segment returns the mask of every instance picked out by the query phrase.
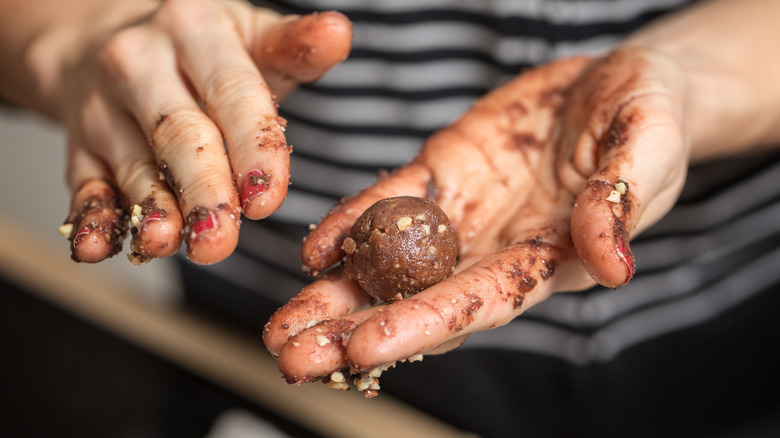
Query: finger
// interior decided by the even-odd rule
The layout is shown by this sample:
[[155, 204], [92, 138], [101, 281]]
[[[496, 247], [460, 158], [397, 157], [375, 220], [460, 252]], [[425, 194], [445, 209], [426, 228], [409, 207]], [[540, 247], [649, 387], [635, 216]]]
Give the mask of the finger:
[[[105, 45], [101, 54], [102, 64], [111, 84], [117, 84], [117, 101], [122, 102], [137, 121], [156, 158], [158, 175], [164, 179], [178, 199], [178, 206], [186, 222], [183, 231], [188, 257], [196, 263], [209, 264], [222, 260], [235, 250], [238, 237], [240, 208], [222, 136], [218, 128], [201, 110], [181, 79], [172, 47], [163, 35], [144, 28], [129, 28], [117, 34]], [[148, 172], [142, 172], [147, 184], [152, 184]], [[129, 186], [135, 182], [130, 176], [125, 183]], [[119, 151], [115, 149], [116, 159], [120, 159]], [[144, 203], [142, 193], [136, 193]], [[171, 208], [167, 206], [162, 207], [167, 211]], [[140, 154], [136, 147], [133, 152]]]
[[100, 154], [110, 166], [125, 204], [124, 208], [130, 215], [130, 229], [133, 237], [129, 259], [136, 264], [142, 263], [158, 257], [166, 257], [174, 254], [179, 250], [182, 239], [183, 219], [179, 210], [178, 201], [165, 180], [161, 179], [155, 156], [134, 121], [112, 107], [105, 108], [106, 122], [94, 128], [92, 138], [101, 144]]
[[[313, 82], [334, 66], [346, 59], [351, 48], [352, 27], [347, 17], [338, 12], [330, 11], [302, 16], [287, 16], [265, 33], [261, 31], [255, 41], [250, 41], [250, 52], [274, 93], [280, 100], [301, 83]], [[262, 29], [267, 21], [265, 14], [257, 13], [254, 29]]]
[[290, 337], [296, 335], [310, 325], [351, 314], [369, 306], [372, 299], [354, 282], [347, 278], [342, 269], [337, 269], [305, 287], [287, 303], [273, 314], [263, 329], [263, 339], [266, 347], [274, 356], [278, 355], [280, 350]]
[[207, 113], [216, 123], [224, 137], [230, 153], [230, 159], [244, 215], [253, 219], [264, 218], [279, 208], [286, 196], [289, 179], [289, 155], [291, 150], [284, 136], [286, 122], [278, 116], [275, 99], [237, 32], [235, 25], [218, 3], [200, 3], [195, 7], [188, 2], [167, 2], [162, 5], [156, 23], [172, 35], [179, 65], [200, 97]]
[[431, 175], [429, 169], [417, 162], [415, 162], [394, 172], [389, 176], [350, 198], [344, 199], [327, 214], [320, 223], [305, 239], [302, 246], [301, 256], [304, 270], [315, 276], [340, 260], [344, 254], [341, 248], [342, 241], [346, 238], [353, 223], [363, 212], [376, 202], [382, 199], [395, 196], [405, 195], [423, 197], [434, 197], [431, 191]]
[[555, 279], [560, 276], [565, 277], [577, 265], [573, 261], [573, 252], [565, 229], [543, 233], [502, 250], [426, 290], [412, 297], [388, 305], [384, 311], [373, 316], [355, 329], [347, 346], [347, 353], [352, 369], [363, 372], [384, 363], [410, 357], [441, 346], [446, 350], [454, 340], [472, 332], [494, 328], [506, 323], [530, 307], [546, 298], [557, 288]]
[[91, 263], [96, 263], [114, 255], [120, 251], [127, 230], [125, 216], [118, 201], [117, 193], [110, 183], [110, 174], [102, 162], [92, 156], [78, 143], [71, 139], [68, 169], [68, 183], [74, 194], [71, 201], [70, 213], [59, 232], [71, 241], [71, 256], [75, 261]]
[[299, 384], [330, 375], [334, 372], [348, 368], [345, 352], [347, 343], [355, 327], [373, 315], [381, 311], [382, 307], [375, 307], [343, 317], [322, 322], [308, 328], [288, 340], [281, 349], [278, 358], [279, 367], [286, 381], [292, 384]]
[[661, 68], [634, 84], [632, 92], [623, 97], [624, 101], [615, 106], [618, 110], [611, 121], [593, 130], [591, 157], [599, 157], [593, 165], [595, 169], [577, 196], [572, 212], [572, 239], [578, 255], [589, 274], [602, 285], [614, 288], [626, 284], [634, 275], [636, 268], [635, 260], [629, 244], [630, 237], [656, 221], [672, 207], [684, 182], [688, 156], [687, 147], [682, 132], [682, 103], [674, 96], [681, 96], [680, 84], [667, 79], [662, 64]]

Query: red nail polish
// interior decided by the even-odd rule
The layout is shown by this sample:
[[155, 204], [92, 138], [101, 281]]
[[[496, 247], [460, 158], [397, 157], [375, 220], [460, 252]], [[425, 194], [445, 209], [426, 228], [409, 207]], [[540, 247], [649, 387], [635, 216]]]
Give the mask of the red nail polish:
[[89, 235], [92, 229], [89, 225], [85, 225], [74, 235], [72, 240], [74, 247], [81, 243], [83, 239], [83, 237]]
[[262, 172], [258, 170], [253, 170], [248, 172], [244, 180], [241, 190], [241, 194], [242, 206], [246, 207], [246, 205], [251, 199], [265, 192], [269, 182], [268, 177]]
[[190, 232], [190, 239], [194, 238], [203, 233], [215, 229], [217, 226], [217, 221], [214, 213], [203, 207], [197, 207], [189, 214]]
[[162, 219], [161, 213], [157, 211], [153, 211], [146, 215], [145, 215], [140, 224], [139, 229], [143, 228], [148, 222], [157, 221]]
[[619, 234], [615, 236], [617, 245], [616, 250], [619, 256], [626, 266], [628, 273], [624, 284], [629, 282], [635, 273], [636, 267], [635, 260], [632, 252], [629, 246], [627, 236]]

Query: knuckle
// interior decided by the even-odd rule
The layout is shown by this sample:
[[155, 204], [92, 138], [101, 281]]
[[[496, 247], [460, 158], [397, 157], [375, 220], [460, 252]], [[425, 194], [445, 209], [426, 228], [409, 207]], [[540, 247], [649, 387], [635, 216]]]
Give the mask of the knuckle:
[[237, 67], [225, 68], [217, 70], [205, 83], [203, 98], [207, 105], [214, 106], [220, 106], [226, 103], [239, 101], [254, 90], [266, 86], [261, 80], [257, 71], [248, 67], [238, 66]]
[[141, 184], [145, 181], [154, 181], [157, 175], [156, 168], [156, 164], [153, 159], [147, 155], [131, 157], [124, 158], [117, 166], [115, 170], [116, 179], [123, 192], [132, 192], [131, 188]]
[[98, 61], [100, 66], [105, 73], [116, 79], [123, 80], [128, 80], [134, 68], [140, 64], [135, 60], [140, 59], [140, 54], [153, 45], [150, 42], [150, 36], [147, 29], [139, 26], [133, 26], [121, 29], [113, 34], [103, 43], [98, 52]]
[[210, 118], [200, 111], [184, 108], [176, 108], [162, 114], [152, 128], [150, 142], [153, 148], [158, 149], [165, 148], [168, 144], [188, 142], [196, 142], [200, 143], [218, 141], [218, 135], [214, 132], [213, 123]]
[[217, 21], [224, 19], [223, 14], [220, 14], [221, 9], [215, 8], [215, 6], [219, 6], [216, 2], [200, 0], [165, 0], [161, 5], [152, 19], [155, 24], [175, 34], [180, 34], [185, 33], [192, 29], [199, 29], [212, 25]]

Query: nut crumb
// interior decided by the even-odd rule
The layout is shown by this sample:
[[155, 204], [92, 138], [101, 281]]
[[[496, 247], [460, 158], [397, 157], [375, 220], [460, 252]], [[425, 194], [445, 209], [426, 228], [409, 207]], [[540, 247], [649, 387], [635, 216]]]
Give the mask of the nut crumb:
[[317, 344], [322, 347], [330, 343], [331, 342], [326, 336], [322, 335], [317, 335], [315, 339], [316, 339]]
[[440, 233], [444, 233], [446, 230], [446, 225], [442, 224], [439, 224], [437, 227], [437, 232]]
[[58, 233], [68, 240], [71, 236], [73, 231], [74, 225], [71, 223], [67, 223], [58, 227]]
[[308, 321], [305, 326], [304, 329], [306, 329], [310, 328], [319, 323], [319, 321], [315, 319], [311, 319], [313, 320]]
[[326, 386], [330, 387], [331, 388], [343, 391], [348, 391], [349, 389], [349, 385], [345, 382], [335, 382], [331, 380], [326, 382]]
[[405, 216], [398, 219], [397, 224], [399, 231], [404, 231], [409, 228], [409, 227], [412, 223], [412, 218], [408, 216]]
[[619, 182], [614, 185], [616, 191], [621, 195], [625, 195], [627, 191], [627, 187], [626, 183], [622, 181], [617, 181]]
[[418, 354], [413, 355], [408, 358], [408, 361], [411, 363], [424, 360], [423, 359], [423, 355], [418, 353]]
[[612, 190], [606, 200], [613, 203], [620, 203], [621, 201], [621, 195], [619, 191], [617, 190]]

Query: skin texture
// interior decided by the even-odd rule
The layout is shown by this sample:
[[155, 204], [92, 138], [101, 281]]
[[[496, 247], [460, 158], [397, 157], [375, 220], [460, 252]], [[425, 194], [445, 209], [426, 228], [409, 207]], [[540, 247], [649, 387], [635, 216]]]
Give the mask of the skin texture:
[[[46, 104], [45, 112], [63, 121], [68, 130], [69, 159], [67, 181], [75, 196], [66, 223], [73, 227], [70, 239], [74, 261], [97, 262], [118, 253], [128, 220], [136, 204], [142, 208], [140, 226], [131, 226], [131, 259], [135, 262], [172, 255], [185, 243], [188, 257], [196, 263], [211, 264], [228, 257], [237, 244], [241, 218], [262, 219], [277, 210], [287, 195], [290, 147], [285, 140], [286, 121], [278, 116], [277, 103], [300, 83], [313, 81], [346, 57], [350, 50], [352, 30], [349, 21], [338, 12], [286, 17], [236, 1], [198, 0], [174, 0], [163, 2], [104, 2], [81, 0], [68, 11], [53, 3], [48, 15], [44, 6], [7, 2], [34, 29], [40, 17], [50, 17], [51, 23], [40, 22], [41, 32], [20, 43], [28, 52], [17, 55], [33, 66], [35, 84], [28, 84], [30, 94], [15, 96], [13, 89], [4, 89], [11, 98], [34, 106]], [[95, 195], [117, 207], [100, 209], [99, 226], [95, 227], [90, 205], [82, 200]]]

